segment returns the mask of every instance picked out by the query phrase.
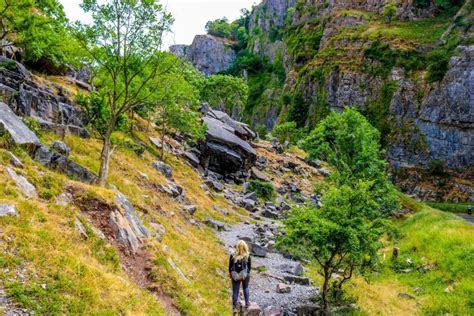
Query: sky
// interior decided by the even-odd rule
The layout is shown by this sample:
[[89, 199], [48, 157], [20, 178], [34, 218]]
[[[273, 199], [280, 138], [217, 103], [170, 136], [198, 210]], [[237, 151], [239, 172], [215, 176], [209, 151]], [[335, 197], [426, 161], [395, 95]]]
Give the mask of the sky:
[[[250, 9], [253, 4], [258, 4], [262, 0], [162, 0], [159, 2], [166, 6], [168, 11], [173, 15], [175, 21], [172, 27], [172, 32], [166, 36], [164, 47], [166, 50], [170, 45], [177, 44], [190, 44], [196, 34], [205, 34], [205, 25], [207, 21], [223, 17], [227, 17], [231, 22], [240, 16], [240, 9], [245, 8]], [[78, 20], [85, 22], [89, 22], [91, 18], [83, 13], [79, 5], [83, 0], [59, 0], [63, 5], [68, 18], [73, 21]]]

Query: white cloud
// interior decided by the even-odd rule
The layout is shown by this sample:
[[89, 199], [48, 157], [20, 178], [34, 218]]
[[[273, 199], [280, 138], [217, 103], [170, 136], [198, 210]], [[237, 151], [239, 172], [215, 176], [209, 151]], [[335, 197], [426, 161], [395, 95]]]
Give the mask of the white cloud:
[[[165, 42], [165, 48], [174, 44], [190, 44], [196, 34], [201, 34], [205, 32], [205, 25], [207, 21], [223, 17], [227, 17], [231, 21], [237, 19], [240, 15], [240, 10], [244, 8], [250, 9], [252, 5], [260, 2], [260, 0], [205, 0], [201, 1], [197, 0], [162, 0], [161, 3], [166, 6], [167, 10], [172, 13], [175, 21], [172, 27], [172, 33], [167, 35]], [[82, 0], [60, 0], [64, 7], [69, 19], [74, 20], [79, 20], [85, 22], [90, 21], [90, 17], [85, 14], [79, 6]]]

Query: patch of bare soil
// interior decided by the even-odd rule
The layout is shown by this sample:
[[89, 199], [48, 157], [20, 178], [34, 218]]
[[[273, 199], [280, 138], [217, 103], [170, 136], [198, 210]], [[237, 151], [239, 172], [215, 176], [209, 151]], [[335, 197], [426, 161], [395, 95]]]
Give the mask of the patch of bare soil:
[[161, 293], [156, 291], [150, 273], [153, 266], [152, 255], [144, 246], [135, 253], [131, 253], [128, 247], [118, 241], [115, 233], [110, 224], [109, 218], [111, 213], [118, 210], [117, 206], [106, 202], [106, 201], [94, 195], [89, 194], [81, 188], [71, 186], [66, 189], [73, 197], [73, 204], [79, 208], [83, 215], [87, 217], [95, 228], [99, 229], [105, 236], [108, 242], [117, 249], [118, 256], [123, 269], [140, 288], [149, 290], [153, 295], [162, 305], [165, 308], [168, 315], [182, 315], [173, 300], [173, 299]]

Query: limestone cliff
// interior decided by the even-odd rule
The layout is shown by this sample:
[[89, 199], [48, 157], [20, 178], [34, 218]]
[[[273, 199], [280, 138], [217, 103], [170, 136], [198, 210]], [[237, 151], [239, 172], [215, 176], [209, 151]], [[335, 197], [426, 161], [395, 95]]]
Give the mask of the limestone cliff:
[[197, 35], [194, 39], [192, 44], [188, 46], [186, 45], [174, 45], [170, 47], [170, 52], [176, 56], [190, 62], [200, 71], [207, 76], [212, 75], [229, 68], [235, 60], [236, 54], [232, 46], [232, 42], [228, 40], [210, 35]]

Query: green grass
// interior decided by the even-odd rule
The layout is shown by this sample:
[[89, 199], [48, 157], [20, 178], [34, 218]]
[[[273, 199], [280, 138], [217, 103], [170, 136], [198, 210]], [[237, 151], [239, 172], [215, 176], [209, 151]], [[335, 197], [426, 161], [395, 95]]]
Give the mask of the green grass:
[[468, 208], [470, 205], [473, 209], [474, 207], [474, 203], [462, 203], [442, 202], [427, 202], [427, 203], [430, 207], [438, 209], [443, 211], [455, 213], [467, 213]]

